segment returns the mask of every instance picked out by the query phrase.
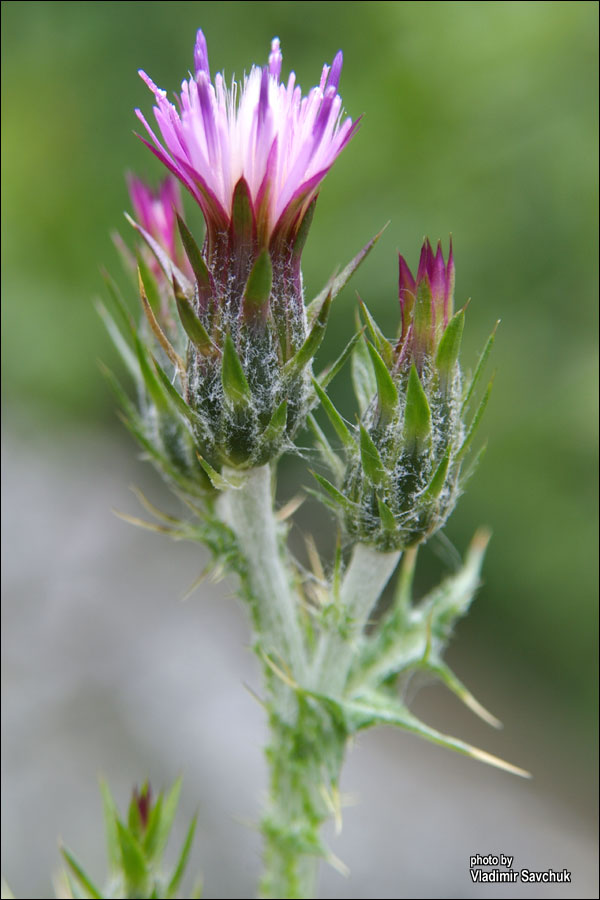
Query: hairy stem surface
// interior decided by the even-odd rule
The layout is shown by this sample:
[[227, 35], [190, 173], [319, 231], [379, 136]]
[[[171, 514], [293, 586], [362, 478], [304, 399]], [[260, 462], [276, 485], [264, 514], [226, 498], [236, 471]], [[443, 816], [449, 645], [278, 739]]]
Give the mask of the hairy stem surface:
[[310, 664], [302, 621], [303, 612], [285, 542], [284, 531], [274, 515], [270, 468], [266, 466], [245, 472], [224, 472], [224, 476], [240, 486], [223, 492], [218, 502], [219, 515], [234, 533], [245, 562], [247, 597], [254, 617], [258, 649], [265, 666], [270, 739], [266, 754], [269, 767], [269, 800], [261, 825], [264, 838], [264, 875], [260, 885], [262, 898], [311, 898], [314, 894], [318, 860], [329, 855], [320, 841], [320, 827], [327, 818], [337, 814], [339, 804], [338, 783], [347, 736], [346, 729], [327, 705], [306, 691], [336, 697], [344, 692], [357, 643], [361, 638], [368, 617], [397, 565], [400, 553], [382, 553], [363, 545], [356, 546], [336, 599], [340, 614], [340, 623], [322, 634]]
[[[272, 658], [275, 664], [288, 669], [294, 679], [302, 683], [307, 665], [302, 633], [298, 616], [298, 603], [292, 583], [292, 574], [286, 564], [286, 553], [283, 539], [273, 509], [270, 466], [263, 466], [244, 473], [240, 488], [227, 490], [219, 499], [219, 510], [222, 518], [234, 533], [246, 562], [255, 622], [262, 650]], [[232, 476], [239, 480], [239, 471]]]
[[356, 648], [368, 618], [394, 571], [400, 558], [400, 552], [383, 553], [368, 545], [356, 544], [351, 561], [344, 576], [337, 602], [342, 618], [338, 627], [322, 634], [313, 665], [312, 681], [316, 689], [332, 696], [339, 696], [344, 690]]

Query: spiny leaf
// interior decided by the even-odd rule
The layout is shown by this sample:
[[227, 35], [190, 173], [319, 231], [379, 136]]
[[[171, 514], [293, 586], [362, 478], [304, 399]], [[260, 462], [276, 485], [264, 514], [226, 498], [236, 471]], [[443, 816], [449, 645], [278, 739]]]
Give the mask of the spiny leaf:
[[102, 270], [102, 274], [114, 308], [120, 320], [120, 329], [129, 339], [136, 328], [135, 323], [130, 311], [126, 304], [116, 283], [106, 270]]
[[497, 729], [502, 728], [502, 723], [481, 704], [475, 698], [464, 684], [460, 681], [443, 661], [439, 661], [429, 666], [428, 669], [439, 677], [450, 690], [476, 715], [488, 724]]
[[370, 334], [374, 344], [389, 370], [393, 367], [394, 358], [393, 347], [385, 337], [371, 314], [362, 299], [358, 297], [360, 309], [365, 319]]
[[334, 474], [337, 479], [341, 480], [345, 471], [345, 467], [342, 461], [333, 450], [323, 431], [321, 429], [312, 413], [307, 416], [307, 424], [314, 434], [324, 461]]
[[181, 520], [167, 513], [155, 506], [143, 493], [136, 485], [130, 485], [129, 488], [135, 496], [142, 507], [153, 516], [158, 519], [173, 525], [181, 524]]
[[93, 883], [81, 865], [71, 852], [63, 845], [60, 849], [61, 854], [74, 875], [93, 900], [101, 900], [102, 894], [98, 888]]
[[454, 574], [446, 578], [423, 598], [416, 609], [434, 625], [442, 638], [447, 634], [447, 628], [467, 612], [480, 583], [481, 569], [486, 548], [490, 538], [489, 531], [481, 530], [474, 535], [461, 568]]
[[113, 874], [119, 871], [120, 865], [120, 852], [116, 822], [118, 816], [116, 805], [110, 791], [107, 783], [102, 778], [100, 781], [100, 789], [102, 800], [105, 828], [105, 834], [109, 867]]
[[180, 796], [182, 783], [182, 778], [179, 777], [165, 798], [162, 804], [162, 811], [154, 839], [154, 854], [156, 858], [160, 858], [166, 846], [173, 824]]
[[129, 214], [125, 213], [125, 217], [128, 222], [142, 237], [155, 256], [164, 273], [168, 281], [171, 283], [174, 275], [188, 297], [193, 295], [193, 286], [185, 275], [173, 262], [157, 241], [141, 226], [133, 220]]
[[383, 526], [386, 531], [393, 532], [396, 528], [396, 524], [394, 514], [388, 505], [378, 496], [377, 497], [379, 515]]
[[331, 306], [332, 299], [332, 295], [328, 294], [317, 316], [307, 337], [302, 345], [297, 352], [286, 364], [283, 371], [285, 376], [292, 377], [301, 372], [307, 365], [314, 356], [323, 339]]
[[428, 401], [414, 363], [410, 371], [407, 388], [404, 427], [404, 438], [407, 446], [411, 452], [421, 452], [430, 435], [431, 425], [431, 415]]
[[363, 469], [370, 482], [377, 486], [383, 484], [385, 480], [385, 471], [377, 448], [364, 426], [360, 424], [360, 450]]
[[261, 441], [264, 446], [268, 446], [279, 443], [285, 431], [287, 420], [287, 400], [283, 400], [278, 406], [273, 413], [270, 420], [261, 437]]
[[328, 385], [343, 367], [347, 360], [351, 355], [357, 343], [362, 336], [363, 331], [359, 330], [350, 340], [340, 355], [332, 365], [327, 367], [319, 374], [318, 379], [321, 386], [325, 389]]
[[138, 283], [140, 287], [140, 291], [146, 299], [155, 315], [160, 315], [161, 307], [161, 298], [159, 289], [155, 279], [146, 262], [142, 253], [138, 251], [136, 254], [138, 277]]
[[498, 319], [488, 339], [480, 356], [473, 376], [461, 408], [461, 416], [466, 411], [476, 387], [481, 377], [495, 340], [496, 331], [500, 322]]
[[198, 452], [197, 455], [198, 461], [208, 477], [213, 487], [217, 490], [237, 489], [240, 485], [235, 483], [219, 474]]
[[142, 376], [144, 383], [149, 394], [157, 409], [161, 412], [166, 412], [168, 408], [168, 402], [164, 392], [148, 360], [148, 351], [136, 335], [135, 342], [136, 350]]
[[490, 381], [479, 406], [474, 416], [465, 439], [456, 456], [456, 461], [460, 461], [466, 454], [474, 438], [482, 418], [490, 396], [493, 385], [494, 375]]
[[149, 458], [162, 472], [165, 478], [179, 487], [184, 495], [182, 499], [185, 503], [185, 495], [190, 495], [201, 501], [205, 501], [205, 488], [192, 479], [181, 474], [147, 437], [143, 429], [143, 425], [138, 416], [131, 418], [120, 416], [123, 423], [146, 452]]
[[229, 486], [227, 480], [220, 475], [200, 454], [197, 454], [198, 461], [210, 480], [213, 487], [217, 490], [226, 490]]
[[355, 727], [360, 728], [376, 723], [395, 725], [434, 743], [521, 777], [530, 778], [530, 773], [461, 740], [442, 733], [420, 721], [403, 705], [382, 695], [372, 694], [360, 699], [345, 701], [343, 706], [348, 716], [356, 722]]
[[248, 405], [251, 399], [251, 392], [240, 360], [230, 334], [227, 334], [224, 343], [222, 359], [222, 383], [226, 398], [234, 408], [244, 407]]
[[268, 250], [263, 250], [254, 263], [245, 287], [243, 299], [243, 315], [246, 320], [264, 322], [268, 311], [268, 305], [272, 287], [273, 275], [272, 262]]
[[197, 283], [201, 295], [212, 292], [212, 280], [208, 269], [205, 263], [200, 250], [195, 240], [183, 219], [177, 213], [177, 219], [178, 227], [183, 246]]
[[356, 445], [354, 440], [351, 434], [340, 415], [327, 395], [323, 390], [315, 379], [313, 379], [313, 385], [321, 403], [335, 431], [345, 447], [350, 450], [355, 449]]
[[[389, 612], [389, 620], [392, 627], [397, 621], [404, 628], [412, 602], [414, 577], [418, 551], [418, 545], [404, 551], [394, 592], [393, 604]], [[381, 627], [386, 627], [384, 622]]]
[[384, 428], [393, 421], [398, 405], [398, 392], [388, 369], [384, 361], [372, 344], [368, 342], [367, 347], [373, 366], [377, 387], [379, 411], [379, 427]]
[[370, 404], [374, 397], [377, 389], [377, 383], [366, 341], [361, 339], [357, 344], [352, 355], [351, 373], [355, 394], [358, 402], [360, 415], [362, 416]]
[[123, 337], [121, 332], [108, 311], [100, 301], [97, 302], [96, 308], [112, 342], [135, 382], [139, 382], [141, 375], [138, 363], [135, 355]]
[[185, 367], [182, 359], [176, 352], [167, 338], [156, 318], [154, 312], [146, 294], [145, 286], [142, 275], [141, 270], [138, 268], [139, 284], [139, 290], [143, 308], [150, 327], [169, 360], [177, 370], [183, 387], [185, 388], [187, 379]]
[[161, 525], [157, 523], [148, 521], [128, 514], [113, 508], [112, 511], [117, 518], [127, 523], [151, 532], [168, 536], [174, 540], [197, 540], [197, 532], [192, 529], [188, 529], [184, 526], [179, 528], [171, 526]]
[[475, 456], [466, 469], [461, 470], [461, 473], [459, 481], [459, 486], [462, 491], [477, 469], [483, 458], [487, 449], [487, 443], [484, 443], [477, 452]]
[[318, 473], [311, 471], [311, 473], [320, 485], [335, 502], [338, 505], [347, 510], [352, 509], [353, 505], [334, 485]]
[[443, 334], [439, 344], [436, 356], [436, 366], [442, 381], [442, 387], [445, 391], [449, 379], [453, 372], [458, 359], [461, 345], [464, 327], [465, 315], [464, 309], [462, 309], [451, 318]]
[[193, 310], [191, 302], [177, 286], [175, 281], [174, 288], [175, 297], [179, 315], [182, 325], [188, 337], [202, 355], [211, 356], [215, 354], [216, 349], [201, 321]]
[[131, 893], [137, 894], [144, 889], [146, 885], [147, 875], [147, 866], [145, 857], [141, 847], [130, 831], [126, 828], [120, 820], [117, 820], [117, 830], [123, 869]]
[[193, 425], [197, 425], [200, 421], [198, 414], [188, 405], [183, 397], [173, 385], [168, 377], [156, 359], [153, 356], [153, 363], [163, 389], [175, 411], [182, 415], [185, 419]]
[[158, 796], [151, 810], [143, 840], [143, 849], [146, 855], [151, 859], [154, 857], [159, 858], [159, 852], [157, 844], [163, 813], [163, 796], [161, 792]]
[[187, 832], [183, 847], [173, 874], [167, 888], [166, 894], [167, 898], [171, 898], [175, 896], [185, 870], [193, 841], [198, 817], [194, 816]]
[[332, 299], [336, 297], [371, 251], [387, 227], [387, 223], [359, 252], [343, 270], [340, 274], [333, 278], [308, 306], [307, 314], [310, 322], [312, 317], [320, 307], [327, 295], [331, 293]]
[[424, 492], [425, 499], [437, 499], [441, 493], [444, 486], [448, 470], [450, 458], [450, 447], [448, 447]]

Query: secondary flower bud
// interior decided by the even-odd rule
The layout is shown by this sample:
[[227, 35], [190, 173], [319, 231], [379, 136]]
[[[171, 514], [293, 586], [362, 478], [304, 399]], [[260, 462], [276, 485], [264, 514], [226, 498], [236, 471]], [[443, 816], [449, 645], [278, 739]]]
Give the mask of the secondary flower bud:
[[[185, 264], [185, 260], [178, 245], [177, 214], [182, 215], [183, 211], [178, 182], [170, 175], [163, 179], [155, 191], [141, 179], [129, 173], [127, 183], [135, 220], [165, 251], [174, 262], [181, 266]], [[158, 263], [153, 259], [153, 265], [158, 268]]]
[[401, 255], [399, 261], [399, 291], [401, 322], [397, 341], [387, 341], [363, 305], [371, 341], [361, 341], [354, 350], [353, 379], [362, 414], [355, 435], [348, 430], [329, 401], [324, 405], [345, 446], [347, 461], [338, 489], [320, 477], [319, 481], [337, 507], [341, 507], [347, 533], [384, 551], [406, 548], [424, 540], [442, 527], [455, 506], [466, 476], [462, 467], [489, 394], [489, 388], [470, 425], [467, 421], [468, 408], [493, 339], [493, 334], [472, 380], [464, 384], [458, 360], [464, 324], [464, 308], [453, 314], [454, 268], [452, 248], [446, 264], [440, 244], [435, 255], [428, 240], [423, 246], [416, 279]]
[[410, 359], [421, 375], [426, 357], [432, 354], [437, 346], [453, 312], [453, 302], [455, 275], [453, 253], [451, 241], [447, 264], [439, 241], [435, 255], [427, 238], [422, 247], [416, 278], [414, 278], [403, 256], [399, 255], [399, 295], [402, 322], [400, 338], [396, 350], [397, 362], [400, 367]]

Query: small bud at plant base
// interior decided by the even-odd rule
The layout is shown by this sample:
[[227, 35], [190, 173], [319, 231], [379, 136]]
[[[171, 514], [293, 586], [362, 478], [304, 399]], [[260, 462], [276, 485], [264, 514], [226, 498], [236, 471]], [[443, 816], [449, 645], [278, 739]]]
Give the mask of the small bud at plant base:
[[149, 783], [146, 781], [141, 790], [136, 787], [133, 791], [131, 812], [130, 815], [131, 819], [139, 821], [140, 832], [147, 830], [150, 812], [152, 808], [152, 791]]
[[493, 340], [493, 334], [472, 379], [465, 382], [458, 361], [464, 323], [464, 309], [453, 313], [454, 265], [452, 246], [446, 263], [439, 243], [435, 255], [428, 240], [423, 245], [416, 279], [401, 255], [399, 259], [399, 294], [401, 318], [398, 339], [387, 341], [363, 304], [368, 339], [357, 342], [353, 355], [353, 382], [362, 413], [358, 433], [345, 443], [347, 464], [338, 488], [319, 477], [332, 503], [342, 511], [347, 533], [384, 551], [403, 549], [421, 542], [441, 528], [453, 510], [467, 475], [463, 465], [489, 396], [490, 384], [474, 417], [468, 421], [469, 405]]
[[181, 783], [179, 779], [166, 794], [161, 791], [154, 801], [148, 781], [140, 790], [134, 789], [127, 816], [122, 817], [106, 783], [101, 781], [101, 788], [109, 869], [107, 883], [103, 886], [95, 883], [72, 852], [63, 846], [61, 851], [66, 867], [64, 873], [64, 887], [57, 896], [73, 898], [86, 897], [175, 897], [185, 871], [195, 833], [196, 819], [192, 820], [173, 868], [165, 867], [163, 856], [173, 825], [181, 790]]

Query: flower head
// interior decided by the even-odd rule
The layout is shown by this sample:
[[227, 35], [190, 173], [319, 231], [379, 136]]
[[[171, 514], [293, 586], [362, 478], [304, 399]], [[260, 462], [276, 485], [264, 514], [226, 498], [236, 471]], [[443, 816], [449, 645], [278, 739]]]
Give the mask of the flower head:
[[150, 138], [144, 142], [191, 193], [202, 209], [210, 236], [228, 228], [233, 217], [236, 190], [242, 181], [249, 197], [254, 229], [261, 249], [278, 237], [287, 242], [293, 240], [323, 178], [356, 129], [357, 123], [343, 117], [338, 85], [342, 66], [342, 53], [338, 52], [331, 66], [324, 65], [319, 83], [304, 98], [292, 72], [286, 84], [280, 82], [282, 59], [279, 39], [273, 38], [267, 66], [254, 66], [239, 86], [234, 80], [228, 87], [221, 73], [211, 80], [205, 36], [198, 30], [194, 53], [194, 75], [184, 82], [176, 107], [143, 71], [139, 73], [155, 96], [154, 114], [162, 138], [161, 142], [140, 111], [136, 111]]
[[[332, 301], [376, 242], [374, 237], [340, 274], [306, 308], [301, 270], [301, 257], [321, 181], [358, 126], [343, 114], [338, 88], [342, 65], [341, 51], [322, 71], [319, 84], [303, 97], [292, 72], [285, 84], [280, 82], [282, 59], [279, 40], [274, 38], [266, 67], [254, 66], [242, 82], [226, 85], [222, 74], [211, 78], [204, 34], [198, 30], [194, 53], [194, 74], [184, 82], [174, 105], [143, 71], [141, 77], [154, 93], [157, 133], [136, 110], [149, 136], [141, 138], [172, 174], [156, 194], [133, 178], [129, 185], [138, 221], [133, 223], [146, 245], [138, 255], [141, 299], [150, 328], [151, 356], [140, 360], [145, 422], [170, 471], [196, 480], [199, 464], [218, 490], [213, 474], [223, 466], [247, 468], [264, 464], [290, 446], [315, 402], [311, 363], [323, 337]], [[201, 247], [179, 213], [174, 176], [187, 188], [201, 208], [207, 228]], [[145, 267], [148, 249], [155, 259]], [[153, 369], [159, 372], [160, 385], [153, 376]]]

